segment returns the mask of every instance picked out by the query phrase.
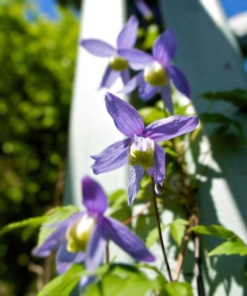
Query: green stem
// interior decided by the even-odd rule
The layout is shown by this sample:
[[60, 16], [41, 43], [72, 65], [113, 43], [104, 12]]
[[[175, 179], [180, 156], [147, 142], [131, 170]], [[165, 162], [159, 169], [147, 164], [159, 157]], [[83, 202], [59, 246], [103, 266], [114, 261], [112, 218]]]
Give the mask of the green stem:
[[152, 179], [151, 177], [152, 181], [153, 199], [154, 203], [156, 218], [157, 224], [159, 235], [161, 246], [164, 258], [164, 259], [167, 269], [170, 281], [173, 281], [172, 278], [171, 272], [168, 261], [165, 250], [165, 247], [163, 242], [162, 233], [160, 225], [160, 221], [159, 216], [157, 205], [155, 189], [155, 182], [153, 178]]

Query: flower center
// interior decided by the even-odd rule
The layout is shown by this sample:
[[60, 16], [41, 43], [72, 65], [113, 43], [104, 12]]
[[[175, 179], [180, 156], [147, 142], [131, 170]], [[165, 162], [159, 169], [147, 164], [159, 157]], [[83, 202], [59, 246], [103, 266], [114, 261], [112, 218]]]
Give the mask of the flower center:
[[134, 139], [130, 145], [128, 150], [128, 154], [129, 164], [133, 166], [141, 165], [145, 171], [149, 169], [153, 166], [154, 162], [154, 141], [151, 139], [142, 135], [136, 135], [135, 134]]
[[66, 233], [67, 243], [67, 248], [68, 252], [74, 252], [85, 251], [87, 246], [88, 241], [96, 224], [96, 217], [91, 216], [87, 214], [86, 214], [71, 224], [68, 228]]
[[122, 71], [128, 68], [128, 62], [123, 58], [117, 54], [116, 53], [114, 54], [110, 57], [110, 66], [112, 70], [117, 71]]
[[151, 85], [156, 87], [157, 86], [168, 85], [169, 81], [169, 79], [167, 71], [165, 67], [160, 63], [156, 61], [150, 65], [145, 68], [144, 73], [144, 77], [145, 81], [149, 83]]

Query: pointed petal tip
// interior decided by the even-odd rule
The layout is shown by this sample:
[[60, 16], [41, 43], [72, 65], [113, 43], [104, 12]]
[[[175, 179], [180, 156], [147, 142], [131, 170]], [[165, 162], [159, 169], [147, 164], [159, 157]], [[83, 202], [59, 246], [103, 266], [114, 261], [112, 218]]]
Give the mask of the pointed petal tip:
[[146, 257], [142, 259], [142, 261], [147, 262], [154, 262], [156, 259], [156, 257], [150, 253], [150, 254], [146, 256]]

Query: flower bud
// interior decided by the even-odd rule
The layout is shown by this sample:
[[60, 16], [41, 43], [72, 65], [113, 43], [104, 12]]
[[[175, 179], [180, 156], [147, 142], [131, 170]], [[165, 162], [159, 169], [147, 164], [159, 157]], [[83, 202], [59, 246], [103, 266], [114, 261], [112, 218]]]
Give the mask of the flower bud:
[[110, 66], [112, 70], [117, 71], [122, 71], [128, 68], [128, 62], [123, 58], [117, 54], [116, 53], [114, 54], [110, 57]]
[[141, 165], [145, 171], [149, 169], [153, 166], [154, 162], [154, 141], [151, 139], [142, 135], [141, 136], [137, 135], [135, 135], [134, 140], [129, 147], [128, 152], [128, 154], [129, 164], [133, 166]]
[[155, 87], [164, 85], [168, 85], [169, 81], [169, 79], [166, 68], [160, 63], [156, 61], [154, 61], [151, 65], [147, 66], [144, 71], [144, 78], [146, 82]]
[[66, 233], [67, 243], [67, 248], [68, 252], [73, 252], [86, 251], [86, 248], [91, 235], [94, 228], [97, 220], [96, 217], [85, 214], [80, 218], [72, 223], [68, 228]]

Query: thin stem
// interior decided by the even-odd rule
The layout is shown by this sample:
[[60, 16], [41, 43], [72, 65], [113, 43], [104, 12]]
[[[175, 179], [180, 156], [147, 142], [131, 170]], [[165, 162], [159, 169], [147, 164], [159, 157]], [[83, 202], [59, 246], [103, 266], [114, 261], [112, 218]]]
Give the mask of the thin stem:
[[147, 202], [145, 206], [142, 208], [140, 212], [139, 212], [135, 215], [129, 218], [123, 222], [121, 222], [125, 225], [126, 225], [131, 222], [134, 218], [136, 218], [141, 215], [142, 215], [145, 210], [151, 205], [151, 202]]
[[106, 261], [107, 265], [109, 262], [109, 256], [110, 258], [109, 251], [109, 242], [107, 239], [106, 244]]
[[168, 273], [170, 281], [173, 281], [172, 278], [171, 272], [168, 261], [165, 250], [165, 247], [163, 241], [161, 229], [160, 224], [159, 214], [158, 211], [156, 199], [155, 187], [155, 183], [153, 177], [152, 179], [151, 177], [152, 181], [153, 199], [154, 203], [156, 218], [157, 224], [159, 235], [161, 245], [164, 258]]

